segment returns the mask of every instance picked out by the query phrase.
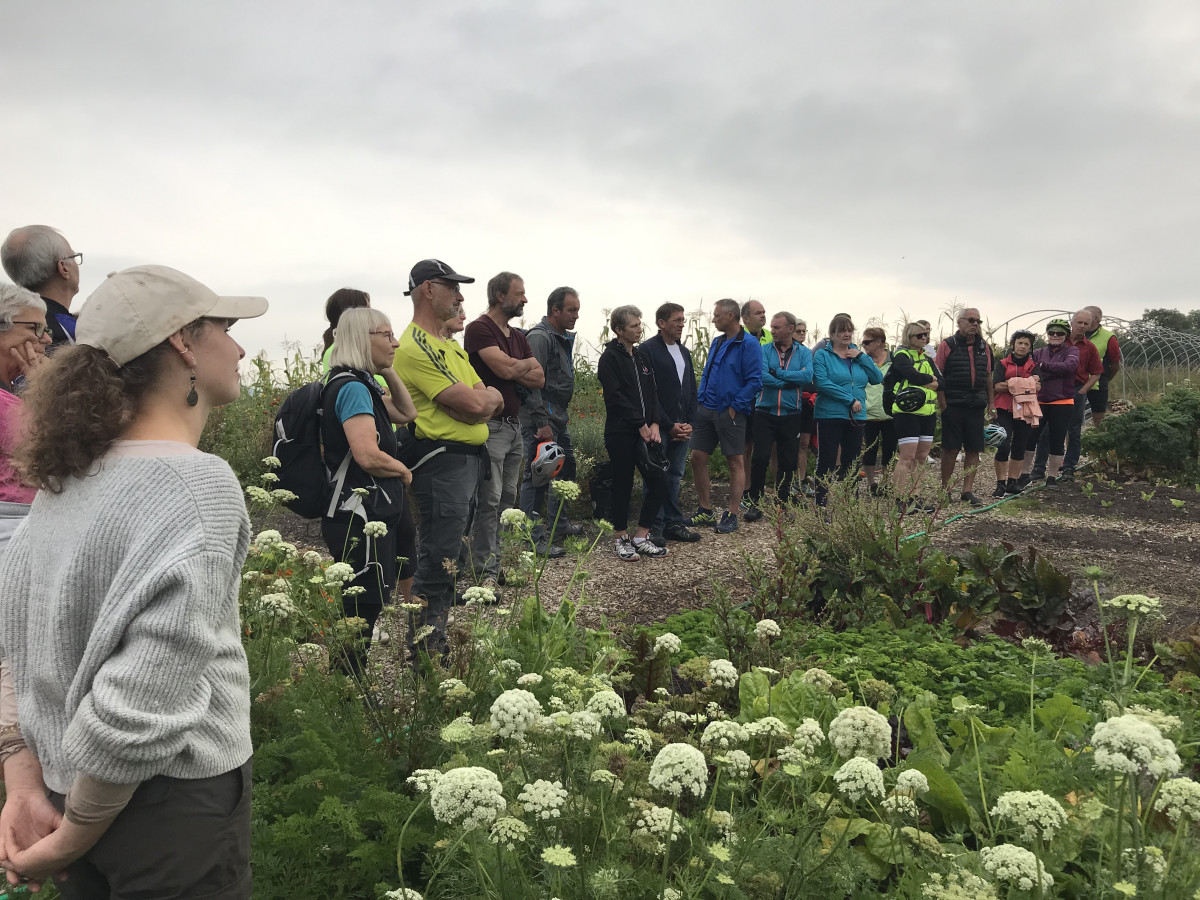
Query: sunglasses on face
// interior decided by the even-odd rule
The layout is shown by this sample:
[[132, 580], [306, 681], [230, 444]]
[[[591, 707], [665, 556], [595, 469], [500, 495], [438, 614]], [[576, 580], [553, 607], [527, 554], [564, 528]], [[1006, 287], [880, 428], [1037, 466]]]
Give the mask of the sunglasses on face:
[[982, 320], [977, 318], [966, 317], [965, 320], [968, 324], [977, 325], [981, 324]]
[[1067, 337], [1067, 332], [1054, 330], [1056, 331], [1048, 331], [1047, 334], [1050, 337]]
[[914, 338], [919, 339], [928, 339], [929, 333], [927, 332], [917, 333], [917, 334], [913, 335]]

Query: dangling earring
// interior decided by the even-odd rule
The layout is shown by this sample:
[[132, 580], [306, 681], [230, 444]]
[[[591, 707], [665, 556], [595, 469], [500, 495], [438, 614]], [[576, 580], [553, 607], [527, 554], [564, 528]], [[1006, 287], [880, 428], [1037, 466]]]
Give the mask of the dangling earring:
[[198, 403], [198, 395], [195, 387], [196, 381], [196, 377], [194, 369], [192, 369], [190, 377], [190, 384], [191, 386], [186, 398], [187, 404], [191, 407], [195, 407]]

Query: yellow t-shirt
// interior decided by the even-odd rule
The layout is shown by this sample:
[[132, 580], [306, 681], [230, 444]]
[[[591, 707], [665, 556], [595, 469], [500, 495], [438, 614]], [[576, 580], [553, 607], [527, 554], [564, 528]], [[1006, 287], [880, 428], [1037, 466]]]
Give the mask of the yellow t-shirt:
[[410, 322], [400, 339], [394, 358], [393, 367], [407, 388], [417, 409], [416, 436], [421, 439], [453, 441], [476, 445], [483, 445], [488, 437], [488, 426], [483, 423], [471, 425], [452, 418], [435, 402], [435, 398], [444, 390], [461, 381], [470, 387], [482, 382], [471, 365], [465, 350], [453, 340], [441, 340]]

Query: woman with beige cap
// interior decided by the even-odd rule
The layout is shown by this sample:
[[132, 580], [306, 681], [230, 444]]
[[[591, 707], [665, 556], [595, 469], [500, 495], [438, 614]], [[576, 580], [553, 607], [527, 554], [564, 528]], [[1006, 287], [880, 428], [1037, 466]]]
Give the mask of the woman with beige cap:
[[[240, 638], [238, 592], [250, 529], [240, 485], [227, 463], [196, 448], [209, 411], [238, 397], [241, 348], [228, 332], [234, 320], [263, 315], [266, 299], [220, 296], [185, 274], [162, 266], [140, 266], [111, 275], [91, 296], [79, 316], [75, 347], [64, 348], [45, 364], [24, 395], [30, 433], [13, 454], [18, 472], [40, 491], [0, 561], [0, 647], [11, 668], [25, 750], [11, 758], [32, 760], [62, 817], [58, 822], [30, 799], [42, 785], [10, 784], [10, 800], [0, 817], [0, 861], [12, 881], [54, 878], [63, 897], [96, 899], [114, 896], [249, 898], [250, 735], [248, 669]], [[30, 802], [12, 803], [13, 791]]]

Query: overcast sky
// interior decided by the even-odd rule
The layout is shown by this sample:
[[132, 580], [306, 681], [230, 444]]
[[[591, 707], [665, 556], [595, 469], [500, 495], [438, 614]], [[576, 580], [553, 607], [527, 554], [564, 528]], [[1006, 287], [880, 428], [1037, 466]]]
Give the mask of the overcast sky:
[[980, 307], [993, 324], [1028, 310], [1098, 304], [1109, 314], [1135, 318], [1146, 306], [1196, 307], [1200, 269], [1200, 6], [1189, 2], [725, 2], [288, 2], [105, 2], [6, 3], [0, 8], [2, 97], [0, 232], [34, 221], [59, 227], [86, 257], [78, 306], [108, 271], [146, 262], [174, 265], [222, 292], [265, 294], [272, 311], [234, 331], [251, 353], [320, 339], [324, 298], [341, 285], [363, 288], [401, 326], [412, 314], [403, 292], [411, 263], [431, 255], [480, 280], [465, 293], [472, 318], [486, 306], [483, 283], [503, 268], [524, 275], [535, 322], [552, 287], [570, 283], [582, 295], [581, 337], [595, 341], [605, 308], [634, 302], [648, 315], [666, 299], [691, 309], [725, 296], [762, 299], [770, 312], [787, 309], [823, 328], [837, 310], [867, 318], [935, 317], [956, 301]]

